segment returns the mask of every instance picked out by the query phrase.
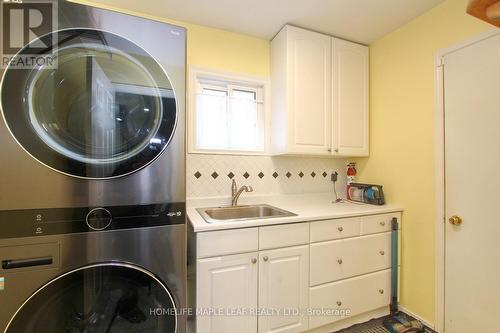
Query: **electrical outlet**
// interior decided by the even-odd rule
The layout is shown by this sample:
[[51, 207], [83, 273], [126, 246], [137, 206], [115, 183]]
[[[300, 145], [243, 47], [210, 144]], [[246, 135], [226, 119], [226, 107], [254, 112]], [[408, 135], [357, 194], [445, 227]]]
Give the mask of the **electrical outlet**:
[[331, 174], [331, 181], [333, 182], [337, 182], [338, 178], [338, 172], [335, 172]]

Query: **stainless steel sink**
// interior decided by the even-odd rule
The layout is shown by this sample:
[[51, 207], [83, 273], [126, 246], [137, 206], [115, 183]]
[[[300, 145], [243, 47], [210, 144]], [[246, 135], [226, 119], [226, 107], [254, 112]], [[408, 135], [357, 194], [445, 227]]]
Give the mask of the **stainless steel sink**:
[[263, 204], [259, 205], [237, 206], [202, 208], [198, 208], [197, 210], [207, 223], [220, 222], [234, 222], [246, 220], [283, 217], [292, 216], [296, 216], [296, 214], [268, 205]]

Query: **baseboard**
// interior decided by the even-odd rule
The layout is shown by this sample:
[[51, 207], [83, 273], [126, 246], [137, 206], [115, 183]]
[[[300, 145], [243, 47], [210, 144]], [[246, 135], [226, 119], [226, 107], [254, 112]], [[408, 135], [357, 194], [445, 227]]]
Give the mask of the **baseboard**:
[[423, 318], [416, 314], [404, 307], [400, 305], [399, 304], [398, 309], [401, 311], [409, 315], [422, 322], [424, 325], [433, 330], [435, 330], [435, 325], [427, 320], [423, 319]]

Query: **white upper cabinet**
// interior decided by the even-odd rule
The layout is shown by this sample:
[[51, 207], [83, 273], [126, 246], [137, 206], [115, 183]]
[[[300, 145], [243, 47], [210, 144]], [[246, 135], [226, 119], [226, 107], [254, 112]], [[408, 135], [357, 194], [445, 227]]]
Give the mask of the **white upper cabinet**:
[[332, 47], [332, 124], [333, 128], [332, 135], [332, 146], [337, 154], [343, 156], [368, 156], [369, 152], [369, 54], [368, 47], [354, 43], [335, 38], [333, 38]]
[[331, 43], [331, 37], [291, 26], [287, 26], [273, 39], [272, 46], [272, 115], [273, 143], [275, 152], [279, 154], [326, 154], [331, 145]]
[[272, 84], [272, 148], [274, 154], [348, 156], [368, 156], [368, 50], [365, 46], [336, 39], [326, 35], [286, 25], [273, 40], [271, 46]]

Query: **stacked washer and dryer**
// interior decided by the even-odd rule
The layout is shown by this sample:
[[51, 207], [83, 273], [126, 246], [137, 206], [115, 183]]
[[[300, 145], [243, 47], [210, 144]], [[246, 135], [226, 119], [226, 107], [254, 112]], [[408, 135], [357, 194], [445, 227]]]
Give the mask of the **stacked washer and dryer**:
[[[160, 332], [164, 333], [185, 332], [186, 317], [181, 313], [186, 304], [185, 160], [185, 30], [179, 27], [110, 11], [59, 1], [57, 30], [32, 41], [48, 44], [45, 52], [57, 59], [57, 66], [35, 66], [28, 68], [7, 68], [1, 71], [1, 109], [3, 117], [0, 126], [0, 332]], [[27, 44], [17, 55], [30, 52]]]

